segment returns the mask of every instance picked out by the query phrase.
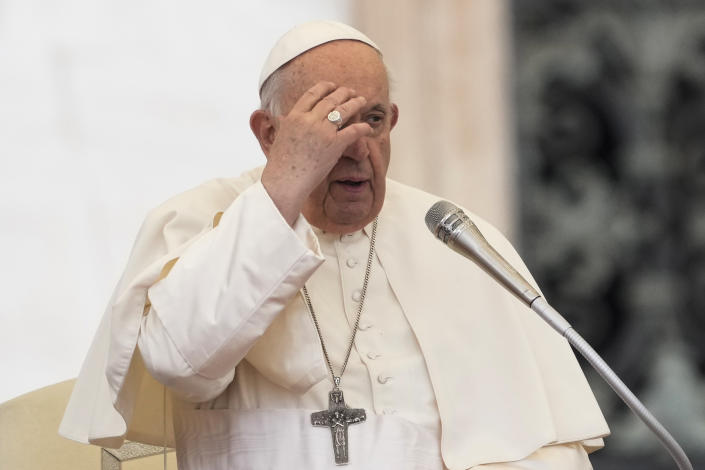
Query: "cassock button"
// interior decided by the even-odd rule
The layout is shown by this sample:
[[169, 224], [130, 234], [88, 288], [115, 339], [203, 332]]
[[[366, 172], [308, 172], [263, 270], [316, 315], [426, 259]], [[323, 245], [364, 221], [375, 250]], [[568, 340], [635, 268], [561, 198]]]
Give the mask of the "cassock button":
[[359, 290], [355, 290], [352, 294], [352, 300], [356, 302], [359, 302], [361, 298], [361, 290], [357, 289]]
[[368, 352], [367, 355], [368, 358], [372, 360], [376, 360], [377, 358], [381, 357], [381, 354], [374, 352]]
[[388, 376], [380, 374], [377, 379], [380, 384], [386, 384], [393, 378], [390, 376]]
[[374, 325], [371, 323], [361, 323], [358, 327], [359, 330], [364, 331], [369, 329]]
[[358, 263], [356, 259], [354, 258], [349, 258], [348, 260], [347, 258], [346, 265], [350, 268], [354, 268]]

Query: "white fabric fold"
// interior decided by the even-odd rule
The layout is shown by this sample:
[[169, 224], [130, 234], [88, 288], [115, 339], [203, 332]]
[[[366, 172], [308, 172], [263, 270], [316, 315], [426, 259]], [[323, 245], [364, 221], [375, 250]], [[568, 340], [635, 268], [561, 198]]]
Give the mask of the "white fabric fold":
[[[182, 361], [183, 368], [154, 360], [155, 346], [146, 345], [143, 352], [157, 376], [194, 400], [217, 394], [240, 360], [252, 384], [269, 382], [287, 390], [281, 395], [291, 398], [326, 376], [319, 345], [306, 315], [276, 314], [290, 301], [320, 261], [315, 238], [301, 217], [292, 231], [287, 225], [280, 233], [272, 220], [262, 221], [247, 209], [258, 187], [260, 169], [237, 179], [213, 181], [173, 199], [151, 213], [143, 227], [125, 273], [113, 297], [77, 383], [60, 429], [62, 434], [74, 439], [118, 447], [125, 435], [139, 436], [142, 441], [160, 443], [164, 440], [161, 421], [142, 419], [161, 385], [144, 371], [140, 354], [134, 354], [140, 328], [162, 328], [164, 334], [155, 336], [171, 350], [164, 361]], [[433, 239], [424, 226], [423, 215], [437, 198], [389, 180], [377, 236], [377, 253], [392, 290], [421, 348], [438, 406], [443, 433], [441, 455], [450, 470], [463, 470], [479, 464], [519, 460], [550, 444], [581, 441], [594, 447], [609, 432], [568, 344], [480, 270]], [[476, 224], [494, 247], [527, 275], [525, 268], [509, 243], [488, 223], [476, 218]], [[273, 245], [258, 243], [257, 227], [273, 225], [268, 232], [281, 241]], [[159, 321], [145, 322], [143, 314], [149, 288], [152, 312]], [[189, 320], [187, 313], [196, 310], [207, 316], [203, 325]], [[180, 258], [164, 280], [157, 282], [164, 266], [175, 258]], [[192, 293], [168, 287], [171, 283], [198, 286]], [[276, 363], [268, 359], [271, 351], [290, 351], [293, 357], [278, 353]], [[214, 214], [225, 210], [217, 229], [211, 226]], [[231, 244], [228, 234], [238, 228], [244, 231]], [[278, 272], [254, 276], [264, 265]], [[253, 405], [240, 403], [234, 407], [249, 412]], [[216, 276], [224, 280], [223, 285], [209, 285]], [[205, 268], [198, 263], [215, 258]], [[199, 279], [199, 269], [211, 274]], [[286, 253], [277, 250], [290, 242]], [[233, 386], [241, 385], [236, 374]]]
[[[185, 410], [177, 413], [175, 418], [177, 453], [180, 470], [282, 469], [289, 468], [319, 470], [335, 468], [331, 432], [329, 428], [312, 427], [310, 413], [316, 410], [275, 409], [271, 410]], [[422, 427], [396, 417], [368, 415], [366, 422], [348, 426], [349, 462], [345, 469], [374, 470], [403, 469], [408, 470], [443, 470], [443, 464], [437, 443], [437, 437]]]
[[[224, 213], [217, 227], [205, 234], [180, 257], [166, 277], [149, 289], [151, 309], [142, 325], [148, 331], [155, 330], [156, 335], [146, 334], [140, 335], [140, 348], [143, 358], [155, 377], [191, 401], [207, 401], [219, 394], [232, 378], [235, 367], [264, 332], [323, 259], [314, 251], [319, 249], [307, 223], [301, 216], [297, 222], [303, 240], [287, 225], [260, 183], [246, 190]], [[291, 365], [290, 372], [295, 382], [301, 382], [308, 376], [309, 368], [298, 371]], [[306, 361], [299, 357], [292, 358], [292, 364], [312, 363], [319, 355], [314, 348], [308, 348], [310, 360]], [[219, 384], [209, 389], [189, 390], [189, 383], [201, 384], [205, 379]], [[161, 365], [162, 358], [177, 358], [178, 354], [189, 367], [174, 366], [174, 361]], [[242, 236], [243, 232], [250, 232], [251, 236]]]

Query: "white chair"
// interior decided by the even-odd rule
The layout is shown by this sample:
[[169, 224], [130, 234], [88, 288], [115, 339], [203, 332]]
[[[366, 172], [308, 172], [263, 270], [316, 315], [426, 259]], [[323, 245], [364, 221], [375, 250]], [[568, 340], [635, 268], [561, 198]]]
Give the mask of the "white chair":
[[[103, 449], [96, 446], [77, 443], [59, 436], [57, 431], [75, 380], [68, 380], [33, 391], [0, 404], [0, 469], [5, 470], [158, 470], [163, 468], [163, 448], [128, 441], [119, 449]], [[168, 449], [167, 458], [167, 468], [173, 470], [177, 469], [176, 456], [172, 449]]]

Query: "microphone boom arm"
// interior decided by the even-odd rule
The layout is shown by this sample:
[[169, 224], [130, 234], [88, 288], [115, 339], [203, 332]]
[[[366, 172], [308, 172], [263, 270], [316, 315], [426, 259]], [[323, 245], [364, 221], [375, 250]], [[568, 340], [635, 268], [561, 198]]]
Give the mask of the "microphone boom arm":
[[[560, 333], [591, 365], [612, 389], [632, 411], [656, 436], [672, 457], [680, 470], [693, 470], [692, 465], [682, 448], [667, 430], [649, 411], [646, 407], [633, 393], [582, 336], [542, 297], [538, 297], [530, 305], [531, 309], [538, 314]], [[552, 322], [557, 318], [569, 325], [563, 332]]]
[[436, 237], [455, 251], [474, 262], [498, 282], [534, 311], [569, 342], [590, 364], [632, 411], [656, 436], [669, 453], [678, 466], [679, 470], [693, 470], [692, 465], [682, 448], [665, 428], [648, 410], [582, 336], [576, 332], [567, 320], [542, 297], [535, 288], [524, 279], [487, 241], [476, 226], [463, 211], [448, 201], [439, 201], [430, 208], [426, 215], [426, 223], [429, 229]]

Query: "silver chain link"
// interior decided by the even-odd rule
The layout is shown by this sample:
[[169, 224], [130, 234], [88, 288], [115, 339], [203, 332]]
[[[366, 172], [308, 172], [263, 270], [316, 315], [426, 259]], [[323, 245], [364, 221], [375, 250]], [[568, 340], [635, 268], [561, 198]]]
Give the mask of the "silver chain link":
[[375, 252], [375, 243], [377, 227], [377, 218], [373, 220], [372, 232], [370, 238], [370, 246], [365, 273], [362, 289], [355, 322], [350, 340], [341, 370], [340, 375], [336, 376], [333, 369], [321, 331], [320, 326], [314, 311], [309, 294], [305, 285], [303, 286], [302, 291], [305, 302], [314, 323], [321, 344], [322, 350], [334, 383], [334, 388], [338, 389], [342, 377], [345, 371], [351, 352], [359, 325], [360, 320], [368, 285]]

